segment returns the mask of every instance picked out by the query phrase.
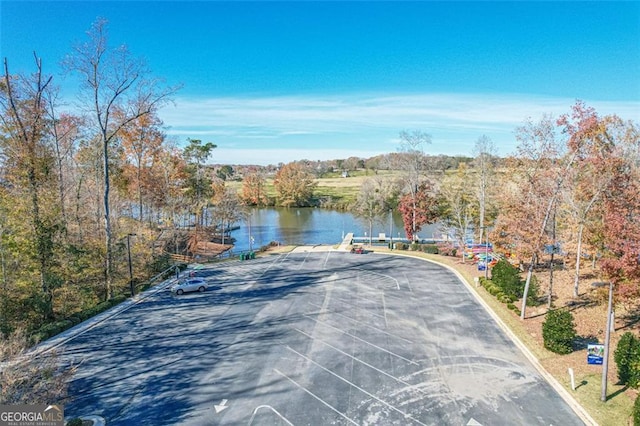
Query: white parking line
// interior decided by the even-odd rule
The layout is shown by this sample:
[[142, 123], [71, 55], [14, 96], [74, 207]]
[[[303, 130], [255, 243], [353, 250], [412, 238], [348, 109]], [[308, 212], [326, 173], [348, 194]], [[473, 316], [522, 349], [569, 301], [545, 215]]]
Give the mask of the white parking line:
[[[348, 306], [352, 307], [356, 309], [366, 309], [366, 307], [363, 307], [357, 304], [351, 303], [341, 298], [333, 296], [333, 300], [337, 300], [341, 303]], [[384, 320], [384, 316], [376, 313], [369, 310], [366, 310], [367, 314], [377, 317]], [[344, 291], [339, 287], [338, 287], [333, 291], [339, 292]], [[320, 307], [321, 306], [311, 302], [307, 302], [314, 306], [320, 308]], [[358, 299], [363, 299], [366, 301], [371, 301], [371, 299], [361, 298]], [[349, 293], [349, 294], [353, 296], [353, 293]]]
[[[352, 359], [352, 360], [368, 367], [392, 379], [405, 386], [405, 387], [392, 393], [392, 395], [406, 392], [411, 390], [428, 397], [431, 399], [438, 397], [445, 397], [450, 398], [451, 396], [450, 392], [435, 392], [431, 389], [425, 389], [423, 386], [428, 382], [411, 383], [405, 380], [405, 378], [412, 378], [425, 373], [429, 374], [433, 371], [439, 371], [441, 367], [431, 367], [423, 369], [400, 378], [386, 372], [360, 359], [349, 354], [321, 339], [310, 335], [304, 331], [294, 328], [294, 330], [313, 340], [321, 343]], [[434, 379], [429, 379], [428, 383], [432, 385], [437, 385], [443, 382], [441, 378], [439, 383]], [[481, 364], [494, 369], [496, 365], [485, 362]], [[515, 365], [516, 369], [519, 366]]]
[[398, 280], [394, 277], [387, 275], [371, 271], [359, 268], [357, 268], [360, 272], [377, 275], [387, 278], [394, 281], [396, 285], [397, 290], [400, 290], [400, 288]]
[[414, 365], [418, 365], [420, 364], [400, 355], [369, 342], [353, 334], [333, 326], [323, 321], [318, 320], [311, 317], [306, 314], [303, 316], [315, 322], [326, 326], [336, 330], [348, 336], [360, 341], [377, 349], [407, 362]]
[[326, 269], [326, 266], [330, 256], [331, 252], [327, 252], [323, 265], [323, 268]]
[[384, 291], [381, 295], [382, 300], [383, 314], [384, 314], [385, 328], [388, 328], [387, 315], [386, 305], [384, 295]]
[[[358, 320], [352, 318], [348, 316], [334, 310], [324, 310], [316, 313], [331, 313], [342, 317], [359, 325], [370, 328], [384, 334], [397, 339], [405, 341], [406, 343], [413, 344], [414, 342], [405, 338], [399, 336], [388, 332], [379, 328]], [[317, 308], [321, 308], [320, 306], [310, 302], [307, 303]], [[316, 312], [311, 312], [307, 315], [315, 314]], [[379, 317], [383, 318], [382, 316]]]
[[410, 284], [410, 281], [406, 273], [404, 271], [403, 274], [405, 278], [406, 282], [410, 292], [413, 293], [413, 292], [412, 288]]
[[279, 262], [280, 262], [283, 260], [283, 256], [281, 253], [276, 259], [270, 262], [268, 267], [265, 269], [260, 270], [263, 271], [258, 275], [261, 276], [267, 272], [273, 266]]
[[306, 255], [300, 264], [297, 269], [299, 270], [302, 269], [307, 259], [311, 253], [312, 252], [307, 252]]
[[257, 407], [256, 407], [249, 421], [249, 425], [252, 425], [254, 419], [258, 411], [262, 409], [268, 409], [274, 412], [278, 417], [289, 425], [294, 426], [291, 422], [290, 422], [276, 410], [276, 409], [269, 405], [261, 405]]
[[422, 425], [427, 426], [426, 424], [414, 418], [409, 414], [404, 412], [387, 402], [381, 399], [369, 392], [362, 388], [339, 375], [321, 365], [310, 358], [291, 348], [292, 347], [287, 346], [287, 349], [301, 357], [342, 381], [346, 383], [365, 394], [371, 398], [375, 400], [400, 414], [406, 419], [410, 419], [418, 424]]
[[288, 380], [300, 389], [302, 390], [338, 414], [349, 422], [355, 425], [358, 425], [358, 423], [351, 419], [331, 405], [319, 397], [303, 386], [301, 385], [291, 378], [277, 369], [274, 369], [274, 371]]
[[409, 387], [413, 387], [413, 385], [382, 370], [350, 354], [345, 352], [322, 339], [313, 336], [299, 329], [295, 328], [293, 329], [300, 333], [313, 340], [321, 343], [350, 358], [354, 361], [362, 364], [404, 385]]

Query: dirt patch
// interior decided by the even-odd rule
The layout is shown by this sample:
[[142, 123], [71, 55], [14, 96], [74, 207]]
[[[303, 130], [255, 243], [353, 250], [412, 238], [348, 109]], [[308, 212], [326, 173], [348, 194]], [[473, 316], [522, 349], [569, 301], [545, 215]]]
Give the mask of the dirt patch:
[[203, 241], [197, 243], [196, 256], [215, 257], [228, 250], [233, 248], [233, 245], [225, 244], [221, 244], [213, 242], [201, 242]]

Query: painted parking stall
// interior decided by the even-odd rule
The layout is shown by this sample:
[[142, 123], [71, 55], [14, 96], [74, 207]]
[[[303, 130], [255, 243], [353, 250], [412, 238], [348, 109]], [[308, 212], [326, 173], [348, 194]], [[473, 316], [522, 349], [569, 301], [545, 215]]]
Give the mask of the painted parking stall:
[[68, 343], [67, 352], [86, 357], [70, 390], [79, 398], [67, 408], [102, 415], [109, 424], [158, 424], [256, 424], [293, 425], [352, 424], [479, 425], [500, 424], [583, 424], [513, 345], [452, 273], [438, 266], [415, 259], [375, 254], [353, 254], [309, 247], [286, 254], [206, 266], [197, 272], [211, 287], [206, 292], [174, 297], [164, 291], [79, 340]]

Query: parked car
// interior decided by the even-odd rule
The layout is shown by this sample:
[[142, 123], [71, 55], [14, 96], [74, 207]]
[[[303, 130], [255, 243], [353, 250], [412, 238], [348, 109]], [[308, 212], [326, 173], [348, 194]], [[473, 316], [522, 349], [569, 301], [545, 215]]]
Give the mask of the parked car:
[[201, 278], [190, 278], [182, 282], [174, 285], [170, 287], [171, 292], [180, 295], [187, 292], [193, 292], [197, 291], [199, 292], [203, 292], [207, 289], [207, 284], [205, 280]]
[[363, 254], [367, 253], [367, 249], [366, 251], [362, 246], [353, 246], [351, 250], [351, 253], [359, 254]]

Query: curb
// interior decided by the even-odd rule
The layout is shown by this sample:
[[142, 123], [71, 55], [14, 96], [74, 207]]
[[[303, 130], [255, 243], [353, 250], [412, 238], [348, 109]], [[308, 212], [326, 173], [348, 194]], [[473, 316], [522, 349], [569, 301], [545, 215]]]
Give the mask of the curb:
[[480, 296], [466, 279], [462, 275], [459, 271], [452, 267], [434, 260], [398, 253], [380, 253], [377, 254], [390, 254], [418, 259], [439, 265], [453, 272], [478, 302], [493, 319], [506, 335], [518, 348], [541, 375], [554, 389], [584, 423], [589, 426], [598, 426], [598, 424], [577, 401], [542, 365], [537, 358]]
[[[40, 343], [31, 350], [30, 354], [37, 356], [51, 351], [60, 346], [81, 335], [100, 324], [144, 301], [147, 298], [155, 294], [164, 290], [166, 286], [174, 282], [177, 278], [173, 277], [159, 283], [140, 293], [107, 310], [72, 327], [67, 330]], [[185, 273], [191, 269], [190, 267], [184, 270]]]

